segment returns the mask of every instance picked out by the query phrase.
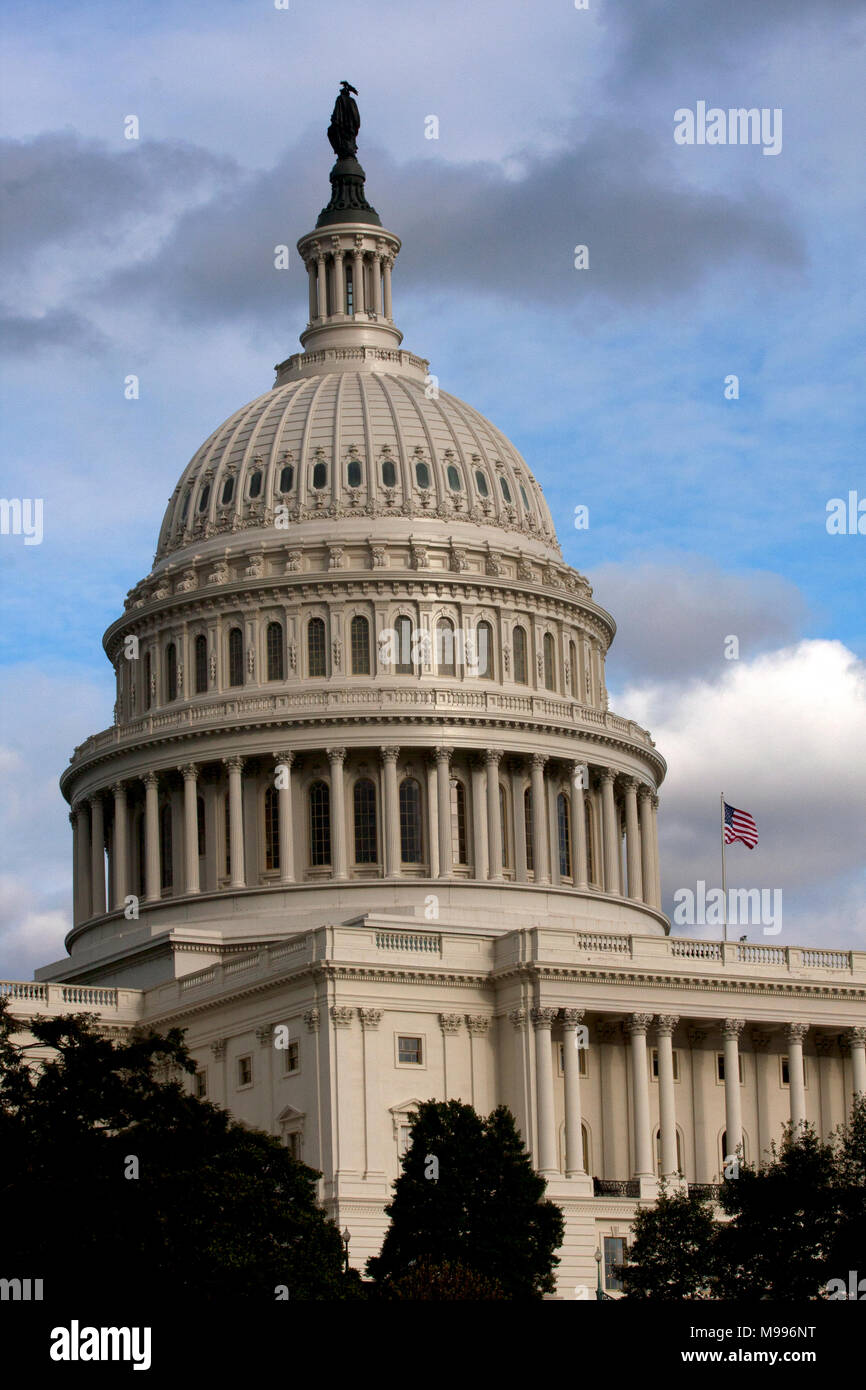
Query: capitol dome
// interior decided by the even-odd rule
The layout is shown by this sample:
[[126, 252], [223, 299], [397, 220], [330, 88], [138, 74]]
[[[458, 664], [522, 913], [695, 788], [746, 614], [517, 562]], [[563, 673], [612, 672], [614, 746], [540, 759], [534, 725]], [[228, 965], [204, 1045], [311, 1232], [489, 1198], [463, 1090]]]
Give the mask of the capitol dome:
[[118, 682], [114, 725], [77, 747], [62, 781], [75, 833], [75, 914], [67, 942], [78, 977], [147, 982], [186, 972], [218, 952], [374, 912], [421, 919], [434, 899], [439, 920], [512, 927], [531, 914], [571, 928], [663, 935], [656, 838], [656, 794], [665, 766], [648, 732], [609, 710], [604, 661], [616, 628], [584, 577], [564, 562], [541, 489], [515, 446], [478, 411], [441, 390], [427, 360], [404, 349], [392, 307], [392, 271], [401, 245], [366, 201], [363, 170], [354, 158], [339, 158], [332, 171], [332, 199], [297, 247], [308, 273], [309, 305], [300, 351], [278, 365], [272, 388], [228, 417], [192, 457], [168, 502], [152, 570], [128, 593], [123, 613], [103, 637]]

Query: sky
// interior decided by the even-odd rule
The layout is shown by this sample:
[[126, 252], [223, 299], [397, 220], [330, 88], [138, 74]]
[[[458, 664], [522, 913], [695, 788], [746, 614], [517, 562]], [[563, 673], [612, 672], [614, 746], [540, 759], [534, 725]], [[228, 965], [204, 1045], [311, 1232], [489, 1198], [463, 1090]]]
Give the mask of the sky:
[[[306, 318], [306, 276], [299, 258], [277, 271], [273, 250], [310, 230], [329, 195], [326, 128], [340, 79], [357, 87], [368, 198], [404, 244], [394, 272], [394, 314], [407, 348], [429, 359], [442, 388], [480, 408], [515, 442], [546, 493], [566, 560], [585, 574], [619, 626], [607, 665], [612, 709], [649, 727], [670, 769], [661, 791], [660, 840], [665, 910], [679, 888], [719, 884], [719, 792], [758, 821], [758, 848], [730, 847], [728, 884], [782, 891], [784, 920], [772, 943], [866, 949], [866, 533], [828, 533], [828, 504], [853, 494], [866, 532], [864, 442], [864, 8], [853, 0], [671, 3], [550, 0], [422, 4], [241, 0], [125, 6], [70, 1], [50, 11], [8, 0], [3, 17], [0, 175], [2, 498], [43, 499], [42, 544], [0, 534], [0, 977], [29, 979], [35, 966], [60, 958], [71, 917], [71, 832], [56, 781], [77, 743], [112, 722], [113, 676], [100, 644], [127, 591], [149, 571], [165, 504], [190, 456], [223, 418], [272, 385], [272, 365], [294, 352]], [[773, 112], [782, 145], [677, 143], [676, 113], [699, 107]], [[137, 401], [123, 394], [128, 375], [140, 378]], [[588, 507], [588, 528], [575, 529], [575, 507]]]

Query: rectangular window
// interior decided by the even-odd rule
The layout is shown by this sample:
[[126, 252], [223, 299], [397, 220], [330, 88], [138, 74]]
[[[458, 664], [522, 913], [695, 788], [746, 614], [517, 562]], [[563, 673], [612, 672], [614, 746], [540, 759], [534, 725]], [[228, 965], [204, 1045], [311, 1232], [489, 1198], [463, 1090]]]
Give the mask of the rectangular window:
[[[652, 1049], [652, 1078], [657, 1081], [659, 1074], [659, 1062], [657, 1049]], [[677, 1050], [673, 1050], [672, 1054], [673, 1066], [673, 1077], [674, 1081], [679, 1081], [680, 1077], [679, 1068], [679, 1054]]]
[[417, 1065], [422, 1065], [422, 1039], [418, 1037], [398, 1036], [398, 1060], [400, 1064]]
[[205, 1098], [207, 1095], [207, 1073], [206, 1069], [202, 1069], [195, 1072], [194, 1085], [194, 1092], [197, 1098]]
[[[578, 1074], [582, 1079], [588, 1076], [588, 1049], [584, 1047], [577, 1049], [578, 1053]], [[565, 1049], [565, 1044], [561, 1041], [558, 1045], [559, 1069], [559, 1074], [564, 1076], [564, 1071], [565, 1059], [564, 1055]]]
[[[717, 1055], [717, 1078], [719, 1082], [724, 1082], [725, 1078], [725, 1061], [723, 1052]], [[739, 1081], [742, 1085], [744, 1080], [743, 1071], [743, 1057], [741, 1053], [738, 1053], [738, 1059]]]
[[296, 1040], [290, 1040], [284, 1054], [284, 1071], [287, 1075], [295, 1073], [299, 1071], [300, 1067], [299, 1042]]
[[615, 1272], [616, 1267], [626, 1261], [627, 1245], [625, 1238], [621, 1237], [605, 1236], [604, 1241], [604, 1272], [605, 1290], [617, 1292], [622, 1290], [622, 1282]]
[[253, 1072], [252, 1069], [252, 1059], [251, 1054], [238, 1058], [237, 1065], [238, 1088], [246, 1087], [252, 1085]]
[[295, 1160], [301, 1162], [302, 1144], [302, 1134], [300, 1130], [294, 1130], [286, 1133], [286, 1143], [290, 1156]]
[[408, 1151], [410, 1144], [411, 1127], [409, 1124], [399, 1125], [398, 1152], [401, 1157]]

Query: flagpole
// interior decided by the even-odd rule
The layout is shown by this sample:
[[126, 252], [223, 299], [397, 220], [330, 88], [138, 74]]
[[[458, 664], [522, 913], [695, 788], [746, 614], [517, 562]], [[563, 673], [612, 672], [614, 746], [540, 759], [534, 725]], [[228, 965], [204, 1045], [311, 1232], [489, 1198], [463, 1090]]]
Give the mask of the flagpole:
[[723, 914], [724, 932], [723, 939], [726, 943], [728, 939], [727, 932], [728, 928], [727, 911], [726, 874], [725, 841], [724, 792], [720, 796], [720, 813], [721, 847], [722, 881], [723, 903]]

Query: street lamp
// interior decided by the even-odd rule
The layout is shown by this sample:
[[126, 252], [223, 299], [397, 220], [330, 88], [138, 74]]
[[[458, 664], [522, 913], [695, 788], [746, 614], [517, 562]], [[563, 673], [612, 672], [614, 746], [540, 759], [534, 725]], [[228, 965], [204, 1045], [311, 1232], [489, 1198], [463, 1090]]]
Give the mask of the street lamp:
[[597, 1301], [609, 1300], [609, 1296], [603, 1291], [601, 1270], [602, 1262], [602, 1254], [600, 1246], [596, 1250], [594, 1258], [597, 1264], [597, 1286], [596, 1297]]
[[349, 1245], [351, 1237], [349, 1230], [346, 1226], [341, 1233], [341, 1237], [344, 1248], [344, 1272], [348, 1275], [349, 1267]]

